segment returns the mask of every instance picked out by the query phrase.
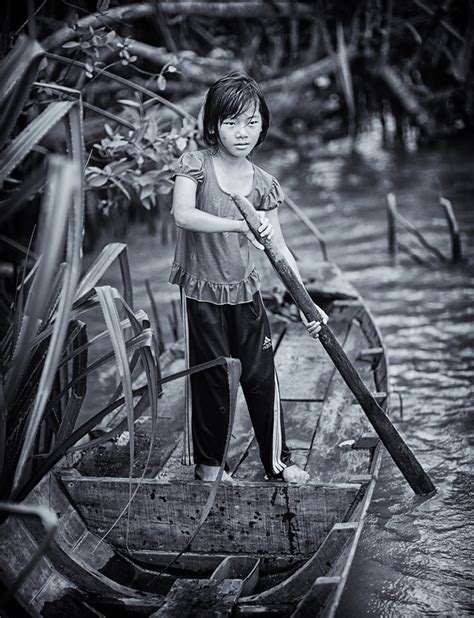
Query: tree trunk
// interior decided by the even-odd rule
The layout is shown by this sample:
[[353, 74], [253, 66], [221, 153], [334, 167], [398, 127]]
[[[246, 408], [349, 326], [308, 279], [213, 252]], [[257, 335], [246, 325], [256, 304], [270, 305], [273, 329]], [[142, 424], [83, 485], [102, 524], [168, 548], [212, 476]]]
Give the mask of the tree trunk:
[[[313, 18], [315, 12], [312, 7], [300, 2], [289, 3], [285, 0], [273, 0], [269, 3], [265, 0], [252, 0], [236, 2], [216, 2], [209, 1], [160, 1], [160, 9], [163, 14], [207, 16], [205, 17], [228, 19], [242, 18], [246, 19], [259, 18], [275, 18], [292, 16], [297, 14], [300, 19]], [[153, 2], [143, 2], [113, 8], [104, 13], [97, 13], [86, 16], [78, 20], [77, 26], [83, 28], [91, 26], [94, 28], [114, 24], [120, 21], [131, 21], [151, 17], [156, 10]], [[77, 33], [71, 27], [64, 27], [46, 38], [41, 43], [46, 50], [50, 51], [75, 38]]]

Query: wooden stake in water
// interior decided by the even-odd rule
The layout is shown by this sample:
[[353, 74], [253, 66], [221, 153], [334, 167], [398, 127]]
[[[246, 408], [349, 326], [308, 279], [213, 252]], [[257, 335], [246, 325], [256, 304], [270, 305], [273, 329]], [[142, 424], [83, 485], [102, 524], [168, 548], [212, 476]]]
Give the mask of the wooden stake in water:
[[[346, 383], [352, 391], [387, 450], [416, 494], [422, 495], [431, 494], [436, 488], [414, 455], [379, 405], [327, 325], [322, 325], [319, 335], [319, 340], [323, 346]], [[304, 286], [299, 281], [286, 260], [280, 253], [273, 241], [261, 237], [258, 232], [260, 224], [260, 219], [256, 211], [247, 199], [234, 194], [233, 198], [239, 210], [259, 242], [264, 245], [266, 254], [297, 306], [303, 313], [308, 321], [316, 320], [322, 323], [322, 317]]]
[[440, 203], [444, 210], [448, 226], [451, 242], [451, 260], [453, 264], [462, 261], [462, 252], [461, 241], [458, 224], [453, 211], [451, 203], [448, 199], [440, 196]]

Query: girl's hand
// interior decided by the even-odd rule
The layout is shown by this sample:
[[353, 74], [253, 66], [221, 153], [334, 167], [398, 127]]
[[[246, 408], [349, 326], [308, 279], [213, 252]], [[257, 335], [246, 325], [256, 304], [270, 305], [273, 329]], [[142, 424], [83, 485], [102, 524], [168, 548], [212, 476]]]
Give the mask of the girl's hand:
[[[319, 338], [319, 333], [321, 329], [321, 322], [315, 320], [308, 322], [302, 312], [300, 312], [301, 318], [310, 336], [315, 339]], [[322, 317], [322, 323], [325, 324], [328, 322], [329, 318], [325, 311], [317, 305], [315, 303], [315, 306]]]
[[[247, 227], [247, 231], [243, 232], [248, 239], [256, 248], [260, 250], [264, 250], [264, 245], [259, 242], [256, 238], [252, 231]], [[245, 225], [247, 225], [245, 222], [244, 220]]]
[[272, 238], [274, 233], [274, 229], [264, 212], [260, 211], [256, 211], [260, 219], [261, 224], [258, 229], [259, 234], [263, 237], [268, 239]]
[[[274, 230], [272, 225], [268, 219], [262, 211], [258, 211], [258, 215], [260, 219], [260, 225], [258, 229], [259, 234], [263, 237], [270, 239], [274, 235]], [[264, 250], [264, 245], [258, 241], [253, 233], [249, 228], [246, 222], [243, 219], [241, 222], [241, 230], [249, 240], [256, 248], [260, 250]]]

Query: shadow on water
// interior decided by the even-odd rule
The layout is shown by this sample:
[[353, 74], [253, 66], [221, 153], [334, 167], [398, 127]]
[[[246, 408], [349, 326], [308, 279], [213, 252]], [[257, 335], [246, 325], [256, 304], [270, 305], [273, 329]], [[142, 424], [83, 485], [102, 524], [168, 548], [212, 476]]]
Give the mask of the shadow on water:
[[[395, 465], [385, 456], [371, 508], [338, 613], [338, 617], [439, 615], [458, 616], [470, 614], [470, 582], [467, 575], [472, 521], [470, 500], [468, 442], [470, 429], [468, 416], [474, 407], [471, 394], [474, 359], [472, 329], [474, 209], [472, 205], [474, 182], [472, 175], [473, 154], [469, 143], [449, 143], [433, 149], [403, 154], [384, 151], [371, 133], [360, 138], [357, 156], [345, 157], [345, 144], [333, 144], [323, 151], [317, 148], [301, 163], [292, 149], [259, 154], [256, 161], [277, 176], [290, 196], [301, 205], [326, 237], [331, 259], [337, 262], [371, 307], [388, 348], [393, 389], [402, 393], [405, 417], [400, 421], [394, 396], [394, 422], [439, 489], [437, 495], [428, 500], [415, 497]], [[436, 263], [416, 264], [407, 256], [402, 256], [397, 267], [391, 265], [387, 252], [385, 196], [389, 190], [396, 194], [400, 212], [422, 231], [430, 242], [448, 255], [449, 238], [443, 213], [438, 201], [440, 193], [451, 200], [461, 231], [466, 262], [457, 266]], [[128, 239], [137, 306], [150, 309], [143, 280], [150, 279], [164, 313], [170, 298], [177, 298], [176, 289], [166, 283], [172, 252], [171, 247], [162, 247], [140, 227], [133, 228]], [[281, 217], [286, 239], [297, 256], [305, 260], [321, 259], [314, 239], [287, 209], [282, 209]], [[106, 394], [113, 372], [101, 376], [102, 382], [88, 398]]]

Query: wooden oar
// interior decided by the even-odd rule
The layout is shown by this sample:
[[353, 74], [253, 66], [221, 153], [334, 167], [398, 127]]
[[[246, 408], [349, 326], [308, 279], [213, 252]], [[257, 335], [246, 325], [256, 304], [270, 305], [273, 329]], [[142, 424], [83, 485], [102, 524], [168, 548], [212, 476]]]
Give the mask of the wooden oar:
[[[387, 450], [416, 494], [421, 495], [431, 494], [436, 488], [412, 452], [403, 440], [387, 416], [378, 404], [328, 326], [322, 325], [319, 335], [319, 340], [323, 346], [346, 383], [355, 396]], [[297, 306], [303, 313], [308, 321], [316, 320], [322, 323], [322, 317], [317, 309], [308, 292], [298, 279], [286, 260], [281, 254], [273, 241], [261, 237], [258, 231], [260, 224], [260, 219], [256, 211], [246, 199], [234, 194], [233, 198], [237, 206], [257, 240], [264, 245], [265, 251], [269, 259]]]

